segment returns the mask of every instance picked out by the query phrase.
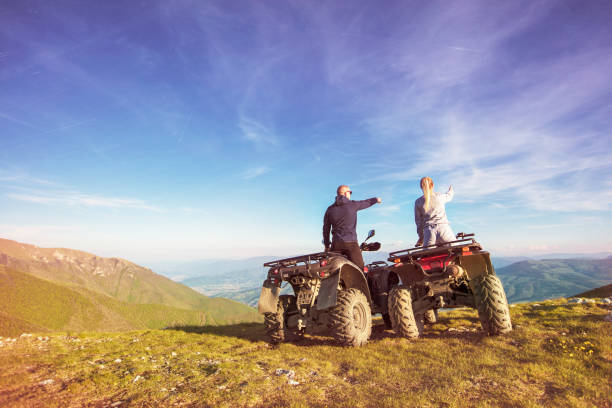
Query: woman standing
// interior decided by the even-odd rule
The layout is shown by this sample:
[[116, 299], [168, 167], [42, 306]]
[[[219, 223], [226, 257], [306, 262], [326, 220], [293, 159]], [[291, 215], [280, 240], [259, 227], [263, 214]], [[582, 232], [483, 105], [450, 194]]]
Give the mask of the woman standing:
[[454, 195], [454, 192], [451, 185], [445, 194], [443, 194], [433, 191], [434, 183], [430, 177], [423, 177], [420, 182], [420, 186], [423, 191], [423, 195], [415, 201], [415, 205], [414, 209], [417, 232], [419, 238], [416, 245], [425, 247], [436, 244], [441, 244], [455, 240], [455, 237], [450, 227], [445, 211], [445, 203], [451, 201]]

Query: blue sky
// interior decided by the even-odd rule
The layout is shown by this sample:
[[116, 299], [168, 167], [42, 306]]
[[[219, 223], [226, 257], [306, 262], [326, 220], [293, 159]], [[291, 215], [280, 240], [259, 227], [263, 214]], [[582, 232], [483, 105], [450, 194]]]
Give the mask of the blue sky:
[[0, 9], [0, 236], [41, 246], [78, 248], [104, 256], [119, 256], [145, 264], [149, 261], [293, 254], [320, 249], [322, 217], [339, 184], [350, 184], [356, 200], [380, 195], [383, 203], [360, 213], [358, 231], [362, 236], [372, 226], [386, 250], [402, 249], [416, 242], [412, 203], [420, 196], [419, 177], [430, 175], [441, 192], [452, 184], [457, 194], [446, 209], [454, 231], [475, 232], [482, 243], [496, 255], [527, 255], [556, 252], [595, 252], [612, 250], [612, 80], [612, 3], [605, 1], [456, 1], [233, 1], [181, 1], [99, 2], [35, 0], [4, 2]]

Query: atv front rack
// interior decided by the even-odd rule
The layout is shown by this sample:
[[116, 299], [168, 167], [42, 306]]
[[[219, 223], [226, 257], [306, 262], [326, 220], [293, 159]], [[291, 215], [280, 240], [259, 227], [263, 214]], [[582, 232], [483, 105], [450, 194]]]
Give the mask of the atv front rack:
[[341, 254], [337, 252], [333, 252], [323, 252], [315, 253], [289, 258], [268, 262], [263, 264], [264, 267], [274, 268], [275, 267], [287, 267], [294, 266], [300, 263], [307, 265], [318, 263], [322, 261], [330, 258], [336, 256], [341, 256]]
[[416, 247], [397, 251], [389, 253], [388, 261], [395, 262], [396, 259], [410, 257], [419, 258], [446, 253], [459, 252], [463, 252], [464, 248], [475, 247], [479, 250], [482, 249], [480, 244], [473, 238], [465, 238], [449, 242], [439, 245], [432, 245], [424, 247]]

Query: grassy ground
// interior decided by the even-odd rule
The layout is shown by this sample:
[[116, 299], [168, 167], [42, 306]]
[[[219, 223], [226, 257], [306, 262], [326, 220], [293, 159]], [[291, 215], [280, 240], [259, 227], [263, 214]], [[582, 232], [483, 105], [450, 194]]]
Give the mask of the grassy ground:
[[174, 330], [158, 330], [115, 333], [62, 333], [44, 337], [36, 334], [12, 339], [0, 338], [0, 406], [22, 407], [141, 406], [285, 406], [300, 407], [323, 406], [363, 407], [522, 407], [541, 406], [612, 407], [612, 323], [602, 320], [611, 311], [596, 304], [569, 304], [564, 299], [513, 306], [511, 310], [515, 330], [506, 336], [488, 337], [482, 334], [475, 311], [467, 309], [441, 313], [439, 322], [427, 328], [422, 338], [412, 341], [396, 337], [378, 321], [371, 342], [361, 348], [339, 348], [329, 338], [308, 336], [299, 343], [271, 347], [264, 341], [262, 324], [242, 324], [218, 327], [185, 327]]

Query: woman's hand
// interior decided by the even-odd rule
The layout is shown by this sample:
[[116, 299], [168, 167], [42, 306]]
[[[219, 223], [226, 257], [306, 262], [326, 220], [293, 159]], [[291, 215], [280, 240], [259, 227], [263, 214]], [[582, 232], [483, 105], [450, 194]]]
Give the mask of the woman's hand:
[[416, 242], [415, 246], [417, 247], [421, 246], [423, 242], [422, 239], [420, 239]]

